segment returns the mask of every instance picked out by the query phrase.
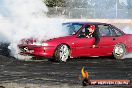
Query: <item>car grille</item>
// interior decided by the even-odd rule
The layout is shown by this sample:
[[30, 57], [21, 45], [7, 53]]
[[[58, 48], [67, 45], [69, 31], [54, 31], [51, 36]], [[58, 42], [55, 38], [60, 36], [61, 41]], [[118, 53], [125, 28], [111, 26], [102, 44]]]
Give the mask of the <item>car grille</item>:
[[29, 47], [20, 47], [19, 50], [20, 48], [20, 52], [24, 52], [33, 53], [35, 51], [32, 49], [27, 48]]

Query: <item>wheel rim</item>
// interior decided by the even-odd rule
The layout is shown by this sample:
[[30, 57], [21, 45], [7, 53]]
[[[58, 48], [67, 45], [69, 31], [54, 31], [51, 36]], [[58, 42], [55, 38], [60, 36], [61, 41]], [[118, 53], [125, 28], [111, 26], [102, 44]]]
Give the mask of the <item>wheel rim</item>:
[[119, 45], [115, 47], [115, 54], [118, 56], [122, 56], [124, 54], [124, 50], [122, 46], [120, 45]]
[[66, 45], [62, 45], [60, 49], [59, 56], [62, 62], [63, 60], [64, 62], [68, 59], [69, 55], [69, 50], [67, 46]]

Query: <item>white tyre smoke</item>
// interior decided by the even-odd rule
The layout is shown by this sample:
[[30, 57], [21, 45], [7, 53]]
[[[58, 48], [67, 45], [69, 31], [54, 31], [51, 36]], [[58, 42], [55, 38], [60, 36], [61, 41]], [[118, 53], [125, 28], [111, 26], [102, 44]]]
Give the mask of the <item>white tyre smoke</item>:
[[47, 17], [45, 13], [49, 10], [48, 9], [44, 3], [43, 0], [1, 0], [0, 6], [0, 42], [7, 42], [11, 43], [9, 49], [11, 49], [12, 52], [10, 53], [14, 56], [16, 56], [16, 53], [17, 55], [19, 50], [18, 50], [17, 46], [20, 42], [21, 39], [26, 38], [36, 38], [40, 40], [46, 40], [57, 37], [64, 36], [67, 34], [61, 29], [62, 22], [63, 21], [58, 18], [52, 18], [52, 19]]

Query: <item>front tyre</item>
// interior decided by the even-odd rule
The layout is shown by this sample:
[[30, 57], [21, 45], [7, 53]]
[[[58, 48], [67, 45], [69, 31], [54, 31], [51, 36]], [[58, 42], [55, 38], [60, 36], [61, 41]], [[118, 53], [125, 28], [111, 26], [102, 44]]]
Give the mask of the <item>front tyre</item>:
[[116, 59], [125, 59], [123, 58], [126, 53], [126, 49], [124, 45], [122, 44], [118, 44], [114, 47], [113, 54]]
[[56, 61], [65, 62], [66, 62], [69, 57], [70, 53], [70, 50], [68, 46], [63, 44], [62, 44], [58, 46], [55, 52], [54, 56], [56, 60]]

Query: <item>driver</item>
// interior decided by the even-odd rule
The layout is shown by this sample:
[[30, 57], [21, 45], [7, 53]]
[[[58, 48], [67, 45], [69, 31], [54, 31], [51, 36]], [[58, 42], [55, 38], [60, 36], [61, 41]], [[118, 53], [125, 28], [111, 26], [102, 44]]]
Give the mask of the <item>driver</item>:
[[87, 32], [86, 35], [87, 38], [94, 37], [95, 39], [94, 43], [92, 47], [95, 48], [98, 43], [100, 42], [99, 31], [97, 27], [94, 26], [96, 25], [90, 24], [92, 25], [87, 25], [86, 28]]

